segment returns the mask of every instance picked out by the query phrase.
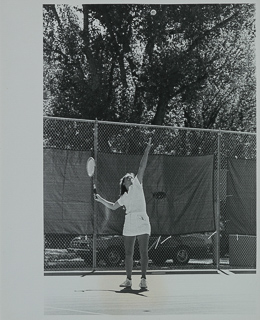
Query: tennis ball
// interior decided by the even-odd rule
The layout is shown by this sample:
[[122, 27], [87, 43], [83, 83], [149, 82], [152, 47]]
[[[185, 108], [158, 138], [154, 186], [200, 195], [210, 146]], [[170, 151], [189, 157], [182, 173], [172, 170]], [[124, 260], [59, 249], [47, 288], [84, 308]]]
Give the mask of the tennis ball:
[[152, 15], [156, 15], [157, 11], [156, 13], [156, 10], [152, 9], [154, 10], [151, 10], [150, 14]]

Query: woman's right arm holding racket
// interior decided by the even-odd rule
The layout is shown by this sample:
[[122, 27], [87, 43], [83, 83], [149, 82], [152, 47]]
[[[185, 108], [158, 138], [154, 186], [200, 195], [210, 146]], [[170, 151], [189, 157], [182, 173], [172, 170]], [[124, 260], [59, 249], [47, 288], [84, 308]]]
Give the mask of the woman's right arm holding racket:
[[115, 210], [119, 208], [120, 207], [122, 206], [118, 203], [118, 201], [115, 202], [115, 203], [107, 201], [107, 200], [103, 198], [98, 194], [96, 194], [95, 200], [101, 203], [107, 207], [108, 208], [112, 210]]

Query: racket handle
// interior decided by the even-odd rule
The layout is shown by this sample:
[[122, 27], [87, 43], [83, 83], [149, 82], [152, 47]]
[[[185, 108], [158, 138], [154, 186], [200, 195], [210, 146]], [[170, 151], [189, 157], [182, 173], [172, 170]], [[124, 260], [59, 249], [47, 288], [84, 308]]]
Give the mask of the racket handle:
[[95, 184], [93, 186], [93, 191], [96, 196], [97, 192]]

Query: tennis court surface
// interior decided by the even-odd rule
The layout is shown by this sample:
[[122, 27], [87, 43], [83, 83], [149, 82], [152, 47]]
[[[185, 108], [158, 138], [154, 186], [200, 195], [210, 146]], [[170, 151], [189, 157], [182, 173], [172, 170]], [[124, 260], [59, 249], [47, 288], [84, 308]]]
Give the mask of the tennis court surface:
[[44, 286], [45, 292], [44, 315], [66, 315], [75, 316], [79, 315], [98, 316], [113, 316], [117, 315], [126, 316], [156, 316], [160, 315], [183, 319], [181, 316], [198, 316], [202, 319], [233, 319], [254, 320], [258, 318], [259, 291], [258, 276], [253, 273], [235, 273], [225, 270], [225, 272], [213, 270], [209, 272], [188, 273], [175, 271], [170, 273], [153, 272], [147, 276], [148, 284], [148, 291], [139, 291], [140, 273], [133, 274], [133, 282], [132, 291], [127, 291], [119, 287], [119, 284], [125, 280], [125, 275], [113, 273], [109, 274], [75, 275], [48, 275], [44, 277]]

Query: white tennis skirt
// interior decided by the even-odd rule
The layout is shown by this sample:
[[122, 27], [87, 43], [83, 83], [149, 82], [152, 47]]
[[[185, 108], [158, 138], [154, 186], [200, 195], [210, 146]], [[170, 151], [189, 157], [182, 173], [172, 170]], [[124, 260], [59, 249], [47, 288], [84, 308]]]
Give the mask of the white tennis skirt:
[[150, 224], [149, 217], [146, 213], [138, 212], [133, 212], [135, 213], [130, 213], [126, 214], [125, 219], [123, 231], [123, 235], [126, 236], [135, 236], [145, 234], [151, 234], [151, 228]]

